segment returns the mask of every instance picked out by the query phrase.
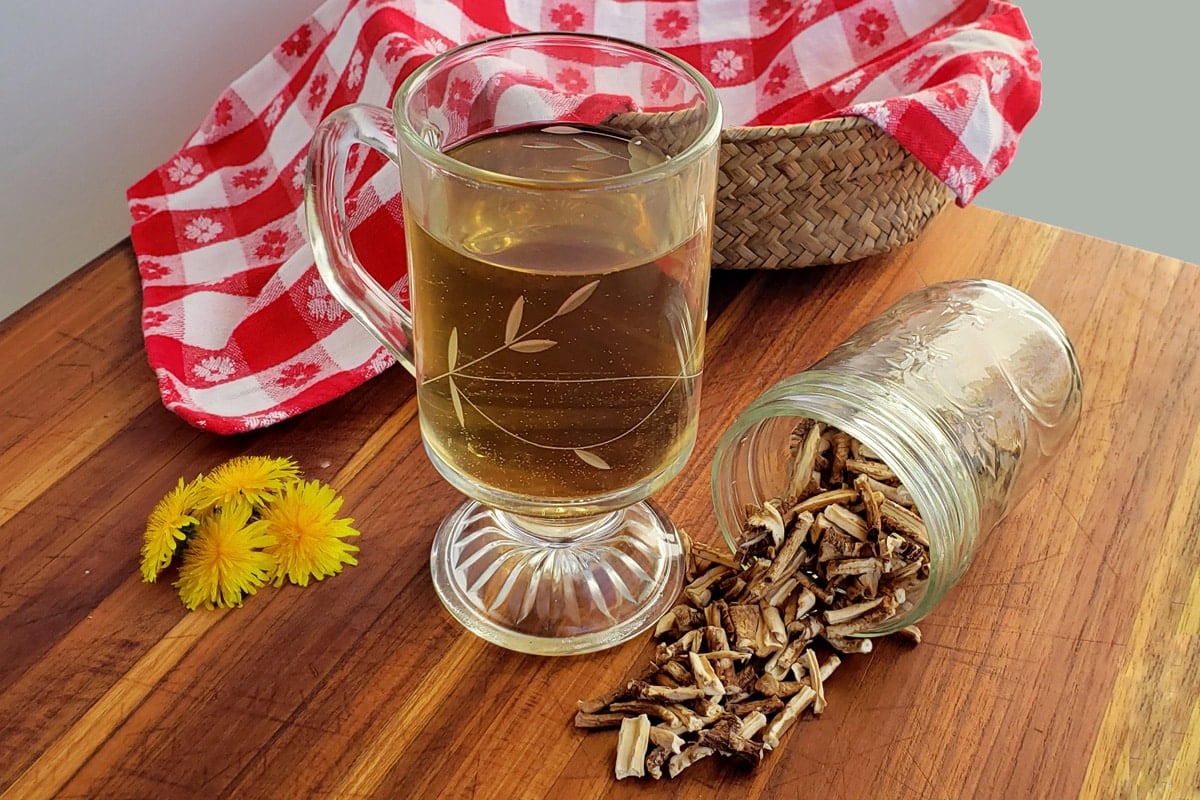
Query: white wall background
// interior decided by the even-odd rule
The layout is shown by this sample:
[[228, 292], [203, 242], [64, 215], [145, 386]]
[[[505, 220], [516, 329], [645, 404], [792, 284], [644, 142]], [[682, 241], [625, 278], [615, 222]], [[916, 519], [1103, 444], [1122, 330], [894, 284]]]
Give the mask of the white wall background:
[[317, 0], [0, 0], [0, 163], [0, 319], [8, 315], [130, 233], [125, 190], [176, 151], [193, 132], [221, 91], [284, 39], [321, 3]]
[[[0, 0], [0, 170], [0, 318], [6, 317], [65, 276], [129, 234], [124, 190], [175, 151], [193, 131], [220, 91], [266, 54], [319, 5], [319, 0], [76, 0], [64, 4], [35, 0]], [[1200, 236], [1196, 236], [1200, 163], [1194, 143], [1200, 115], [1192, 80], [1196, 74], [1190, 5], [1166, 0], [1144, 0], [1118, 14], [1101, 14], [1090, 0], [1038, 0], [1021, 3], [1043, 56], [1044, 105], [1025, 134], [1013, 166], [978, 197], [978, 204], [1200, 263]]]

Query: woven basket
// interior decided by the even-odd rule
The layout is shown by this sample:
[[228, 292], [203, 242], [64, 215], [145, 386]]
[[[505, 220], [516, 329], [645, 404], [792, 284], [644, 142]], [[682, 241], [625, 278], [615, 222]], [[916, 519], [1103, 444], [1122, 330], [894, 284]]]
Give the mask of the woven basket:
[[[730, 127], [722, 130], [713, 249], [714, 268], [776, 268], [839, 264], [888, 251], [915, 239], [952, 196], [948, 188], [891, 136], [863, 117], [848, 116], [789, 126]], [[671, 112], [623, 112], [604, 120], [609, 127], [648, 137], [665, 152], [677, 152], [696, 138], [705, 118], [694, 108]]]
[[713, 258], [714, 268], [782, 268], [844, 263], [890, 250], [915, 239], [952, 196], [948, 188], [891, 136], [863, 117], [840, 117], [801, 125], [726, 128], [722, 135]]

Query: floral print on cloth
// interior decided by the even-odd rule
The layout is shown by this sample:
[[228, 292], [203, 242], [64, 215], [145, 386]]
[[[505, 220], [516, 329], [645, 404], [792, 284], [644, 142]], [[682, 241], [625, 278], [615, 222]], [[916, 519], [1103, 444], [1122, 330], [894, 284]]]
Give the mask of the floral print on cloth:
[[[865, 116], [893, 136], [947, 185], [964, 206], [1009, 166], [1019, 138], [1040, 103], [1040, 60], [1020, 8], [997, 0], [554, 0], [540, 4], [526, 0], [329, 0], [220, 95], [179, 152], [127, 190], [143, 293], [142, 326], [148, 355], [165, 405], [195, 427], [226, 435], [260, 428], [302, 413], [349, 391], [391, 365], [393, 359], [327, 292], [316, 273], [304, 226], [302, 194], [305, 157], [313, 129], [330, 111], [356, 100], [386, 106], [397, 86], [416, 66], [457, 43], [526, 29], [597, 32], [645, 43], [669, 51], [702, 71], [718, 89], [727, 126], [779, 125], [845, 115]], [[397, 177], [384, 158], [370, 152], [350, 159], [348, 204], [358, 256], [390, 290], [407, 303]], [[558, 88], [569, 94], [587, 89], [587, 75], [564, 69]]]

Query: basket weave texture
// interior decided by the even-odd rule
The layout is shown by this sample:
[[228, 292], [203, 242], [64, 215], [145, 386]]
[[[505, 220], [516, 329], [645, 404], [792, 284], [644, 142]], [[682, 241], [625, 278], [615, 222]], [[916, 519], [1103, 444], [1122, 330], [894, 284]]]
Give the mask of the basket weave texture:
[[720, 268], [783, 268], [839, 264], [882, 253], [914, 240], [952, 197], [950, 190], [890, 135], [862, 117], [838, 117], [806, 124], [768, 127], [730, 127], [722, 132], [712, 266]]

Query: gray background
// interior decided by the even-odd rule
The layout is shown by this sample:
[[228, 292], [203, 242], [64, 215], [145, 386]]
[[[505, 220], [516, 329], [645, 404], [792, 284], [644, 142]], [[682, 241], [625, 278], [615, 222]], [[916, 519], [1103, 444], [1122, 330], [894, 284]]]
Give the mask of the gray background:
[[1200, 200], [1200, 108], [1197, 103], [1197, 32], [1200, 28], [1200, 13], [1193, 3], [1150, 0], [1110, 7], [1081, 0], [1040, 0], [1020, 3], [1043, 61], [1043, 106], [1022, 137], [1017, 156], [1010, 168], [980, 194], [975, 204], [1050, 223], [1200, 264]]
[[[0, 319], [5, 317], [129, 233], [124, 189], [177, 150], [221, 91], [285, 37], [319, 5], [319, 0], [98, 0], [63, 4], [32, 0], [4, 0], [0, 5], [0, 105], [7, 113], [0, 131], [0, 237]], [[1194, 188], [1200, 184], [1200, 165], [1195, 154], [1200, 118], [1194, 94], [1196, 12], [1191, 4], [1164, 0], [1142, 0], [1111, 14], [1084, 0], [1040, 0], [1021, 4], [1043, 57], [1044, 105], [1025, 133], [1013, 165], [978, 197], [977, 204], [1200, 263]]]

